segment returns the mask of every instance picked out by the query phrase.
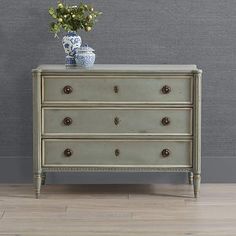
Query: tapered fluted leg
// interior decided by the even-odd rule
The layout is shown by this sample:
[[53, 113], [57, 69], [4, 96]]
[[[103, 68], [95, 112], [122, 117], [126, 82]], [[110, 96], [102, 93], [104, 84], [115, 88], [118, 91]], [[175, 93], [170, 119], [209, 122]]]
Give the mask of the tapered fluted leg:
[[37, 200], [38, 199], [40, 195], [41, 185], [42, 178], [41, 177], [41, 173], [37, 173], [34, 175], [35, 187], [35, 191]]
[[200, 188], [201, 176], [200, 174], [194, 174], [193, 178], [194, 192], [194, 196], [196, 199], [199, 195]]
[[42, 173], [41, 179], [42, 178], [41, 184], [44, 185], [45, 185], [46, 181], [46, 174], [47, 173], [43, 172]]
[[188, 175], [188, 180], [190, 185], [193, 185], [193, 172], [189, 172]]

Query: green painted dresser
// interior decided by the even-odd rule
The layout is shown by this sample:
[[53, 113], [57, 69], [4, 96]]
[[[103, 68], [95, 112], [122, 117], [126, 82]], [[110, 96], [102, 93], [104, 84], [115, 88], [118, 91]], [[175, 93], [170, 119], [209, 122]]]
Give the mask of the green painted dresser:
[[194, 195], [198, 196], [200, 184], [201, 164], [201, 72], [195, 65], [96, 65], [92, 68], [87, 70], [76, 68], [67, 68], [62, 65], [43, 65], [33, 70], [33, 162], [36, 197], [39, 198], [41, 186], [45, 181], [47, 172], [77, 171], [82, 172], [96, 171], [121, 172], [187, 172], [189, 176], [189, 183], [193, 183]]

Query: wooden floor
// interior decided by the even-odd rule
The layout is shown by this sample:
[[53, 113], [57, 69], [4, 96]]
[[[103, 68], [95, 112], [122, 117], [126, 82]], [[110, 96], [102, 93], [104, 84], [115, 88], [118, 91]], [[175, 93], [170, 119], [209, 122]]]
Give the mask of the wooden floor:
[[192, 186], [188, 185], [157, 185], [48, 185], [43, 187], [42, 191], [41, 200], [34, 199], [34, 197], [31, 185], [0, 185], [0, 235], [15, 235], [19, 236], [24, 235], [31, 235], [68, 236], [73, 235], [80, 236], [116, 236], [120, 235], [125, 236], [160, 236], [176, 236], [191, 235], [201, 236], [205, 235], [220, 236], [236, 236], [236, 184], [202, 184], [201, 189], [201, 196], [197, 200], [193, 198]]

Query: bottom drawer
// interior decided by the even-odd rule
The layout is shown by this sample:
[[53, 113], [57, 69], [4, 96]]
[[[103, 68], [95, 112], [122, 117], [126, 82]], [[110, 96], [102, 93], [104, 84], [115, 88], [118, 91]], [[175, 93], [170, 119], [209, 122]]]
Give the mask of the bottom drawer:
[[44, 167], [55, 166], [73, 167], [78, 166], [125, 166], [129, 167], [142, 166], [181, 167], [192, 167], [192, 144], [191, 140], [182, 140], [178, 141], [164, 140], [76, 140], [62, 139], [58, 140], [50, 139], [45, 139], [43, 142], [43, 151], [42, 164]]

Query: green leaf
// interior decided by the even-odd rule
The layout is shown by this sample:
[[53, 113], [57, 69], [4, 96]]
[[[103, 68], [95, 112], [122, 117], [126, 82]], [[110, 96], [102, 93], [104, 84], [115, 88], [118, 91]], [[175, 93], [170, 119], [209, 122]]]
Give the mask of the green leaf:
[[[57, 8], [50, 7], [48, 11], [49, 13], [56, 21], [51, 23], [50, 26], [50, 31], [54, 33], [56, 35], [62, 28], [66, 31], [77, 31], [81, 29], [88, 31], [89, 30], [85, 30], [89, 27], [92, 28], [97, 21], [97, 17], [102, 14], [102, 12], [94, 11], [92, 5], [88, 5], [81, 3], [77, 6], [72, 6], [74, 7], [61, 3], [63, 2], [59, 0]], [[91, 17], [87, 17], [92, 14], [92, 20]]]
[[49, 13], [55, 20], [57, 17], [55, 13], [55, 11], [52, 7], [50, 8], [49, 9]]
[[49, 11], [49, 14], [54, 14], [54, 8], [52, 7], [50, 7], [48, 11]]
[[54, 8], [52, 7], [50, 7], [48, 11], [50, 15], [54, 15], [55, 13]]

